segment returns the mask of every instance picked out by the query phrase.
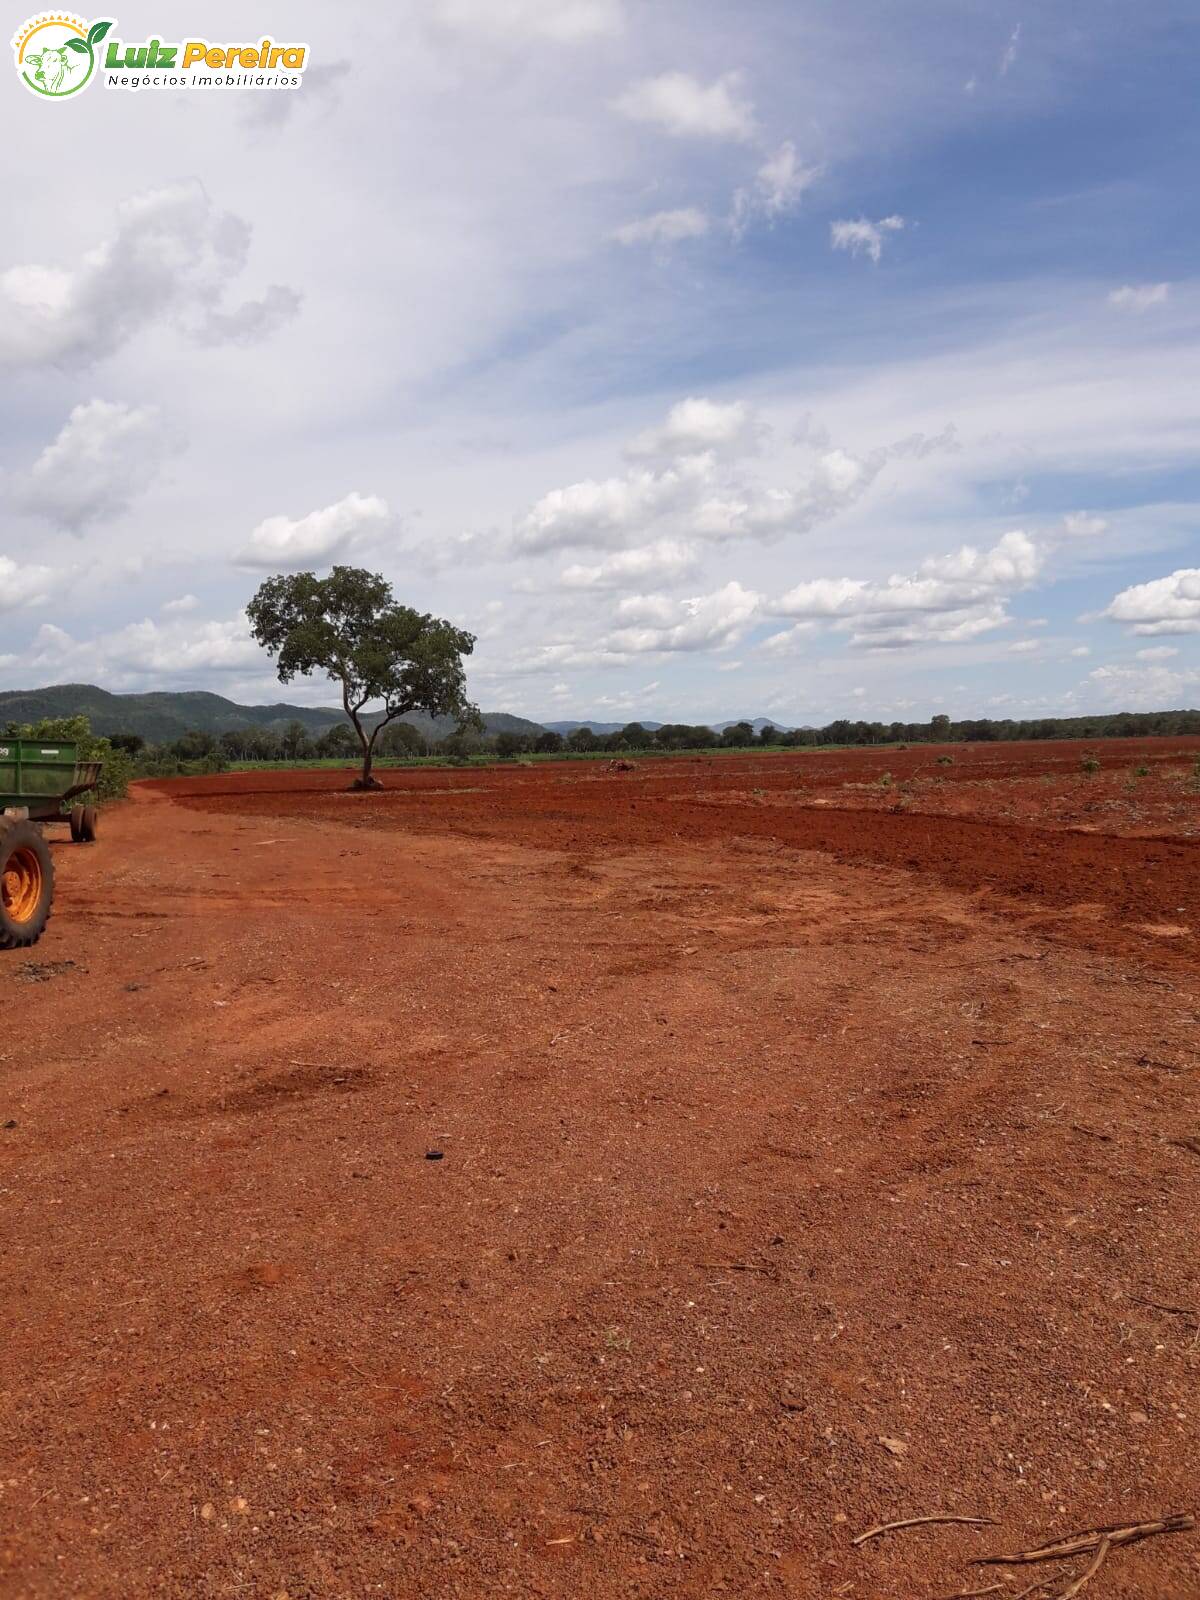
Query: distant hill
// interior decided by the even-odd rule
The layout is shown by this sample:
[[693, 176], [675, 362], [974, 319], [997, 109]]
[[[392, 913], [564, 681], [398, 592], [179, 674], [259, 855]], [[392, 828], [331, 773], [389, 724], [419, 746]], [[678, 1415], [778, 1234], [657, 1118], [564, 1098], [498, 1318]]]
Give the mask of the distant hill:
[[[155, 744], [169, 742], [192, 730], [214, 733], [254, 726], [279, 731], [289, 723], [300, 722], [313, 737], [346, 719], [337, 707], [304, 707], [282, 702], [265, 705], [244, 705], [207, 691], [155, 692], [139, 694], [115, 694], [90, 684], [64, 684], [23, 691], [0, 692], [0, 729], [10, 722], [21, 723], [84, 713], [97, 733], [132, 732]], [[595, 720], [559, 720], [540, 723], [502, 712], [483, 713], [486, 731], [492, 735], [505, 731], [535, 736], [545, 728], [565, 736], [584, 726], [598, 735], [614, 733], [636, 719], [651, 733], [664, 725], [660, 721], [628, 717], [619, 722]], [[415, 712], [404, 719], [429, 739], [439, 739], [454, 731], [456, 724], [452, 717], [431, 718]], [[737, 720], [749, 720], [757, 733], [766, 725], [787, 731], [786, 726], [760, 717], [708, 723], [717, 734]]]
[[769, 718], [761, 717], [753, 718], [735, 718], [711, 724], [716, 732], [722, 732], [728, 727], [734, 726], [741, 721], [748, 721], [757, 735], [761, 733], [764, 727], [770, 727], [782, 732], [790, 732], [792, 726], [778, 723]]
[[[30, 690], [0, 692], [0, 726], [81, 714], [86, 715], [96, 733], [132, 732], [153, 743], [168, 742], [191, 730], [213, 733], [254, 726], [280, 730], [291, 722], [299, 722], [314, 736], [346, 720], [340, 708], [295, 706], [287, 703], [255, 706], [241, 705], [213, 693], [198, 691], [114, 694], [92, 685], [68, 684]], [[490, 734], [507, 731], [535, 734], [542, 732], [541, 725], [504, 713], [484, 713], [484, 725]], [[416, 713], [404, 718], [427, 737], [442, 738], [457, 726], [453, 717], [432, 718]]]
[[[577, 729], [586, 727], [599, 736], [619, 731], [633, 721], [638, 721], [643, 728], [653, 732], [663, 726], [662, 722], [640, 718], [629, 717], [620, 722], [594, 720], [574, 721], [548, 721], [542, 724], [546, 729], [566, 736]], [[737, 718], [707, 723], [700, 722], [697, 726], [708, 726], [718, 733], [742, 720], [749, 721], [757, 734], [766, 726], [774, 727], [782, 732], [790, 731], [789, 726], [776, 723], [768, 718], [758, 717], [741, 719]]]
[[[500, 712], [483, 712], [482, 716], [486, 732], [493, 736], [501, 732], [510, 732], [535, 736], [545, 731], [543, 725], [511, 714]], [[456, 719], [450, 716], [431, 718], [421, 713], [413, 713], [399, 720], [410, 723], [428, 738], [440, 739], [454, 732], [457, 727]], [[343, 720], [340, 711], [329, 713], [338, 720]]]
[[632, 721], [637, 720], [641, 721], [641, 726], [650, 731], [656, 730], [663, 725], [656, 721], [637, 719], [631, 717], [619, 722], [611, 722], [595, 720], [587, 721], [568, 720], [564, 721], [547, 721], [541, 725], [546, 729], [566, 736], [580, 728], [588, 728], [597, 735], [604, 735], [620, 731]]

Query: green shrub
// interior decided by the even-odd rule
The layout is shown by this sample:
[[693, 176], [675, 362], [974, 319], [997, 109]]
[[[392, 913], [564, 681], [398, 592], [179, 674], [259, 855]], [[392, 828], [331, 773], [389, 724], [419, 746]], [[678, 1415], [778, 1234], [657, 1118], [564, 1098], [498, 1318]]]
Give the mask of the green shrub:
[[1101, 764], [1098, 758], [1093, 754], [1089, 754], [1082, 757], [1080, 763], [1080, 767], [1083, 772], [1090, 775], [1097, 773], [1101, 770]]

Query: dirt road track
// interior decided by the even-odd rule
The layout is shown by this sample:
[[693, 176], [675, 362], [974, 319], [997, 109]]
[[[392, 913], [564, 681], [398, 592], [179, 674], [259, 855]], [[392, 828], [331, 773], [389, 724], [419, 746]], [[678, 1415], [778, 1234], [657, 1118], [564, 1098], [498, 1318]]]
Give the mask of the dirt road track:
[[[1109, 912], [994, 916], [970, 887], [886, 861], [836, 860], [730, 818], [720, 826], [610, 832], [597, 805], [515, 806], [473, 827], [454, 796], [351, 813], [342, 798], [171, 802], [146, 791], [108, 817], [96, 850], [59, 846], [60, 903], [32, 962], [5, 957], [0, 1086], [0, 1283], [5, 1325], [0, 1384], [0, 1596], [22, 1597], [622, 1596], [938, 1596], [981, 1586], [966, 1557], [1099, 1523], [1194, 1507], [1200, 1316], [1196, 973], [1187, 936], [1089, 939]], [[1200, 1591], [1200, 1538], [1185, 1534], [1114, 1554], [1097, 1596], [1192, 1600]], [[938, 1510], [991, 1514], [1001, 1529], [932, 1528], [853, 1549], [849, 1536], [874, 1521]], [[1171, 898], [1150, 870], [1143, 903]], [[707, 820], [730, 807], [686, 801]]]

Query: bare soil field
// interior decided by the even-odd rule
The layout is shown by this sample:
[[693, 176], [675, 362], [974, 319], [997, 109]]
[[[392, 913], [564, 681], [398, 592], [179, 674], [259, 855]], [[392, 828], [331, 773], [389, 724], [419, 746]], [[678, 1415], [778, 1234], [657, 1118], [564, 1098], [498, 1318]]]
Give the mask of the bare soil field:
[[[41, 945], [0, 959], [0, 1597], [270, 1599], [759, 1595], [914, 1600], [978, 1592], [1061, 1595], [1092, 1560], [971, 1566], [1079, 1531], [1196, 1511], [1200, 1358], [1200, 945], [1200, 741], [1143, 741], [643, 761], [626, 773], [589, 763], [388, 773], [383, 794], [349, 795], [343, 772], [251, 773], [147, 785], [105, 815], [98, 846], [55, 845], [59, 899]], [[1085, 1590], [1090, 1600], [1194, 1600], [1200, 1593], [1200, 1534], [1193, 1529], [1113, 1548]], [[924, 1524], [853, 1544], [872, 1524], [937, 1514], [993, 1520]]]

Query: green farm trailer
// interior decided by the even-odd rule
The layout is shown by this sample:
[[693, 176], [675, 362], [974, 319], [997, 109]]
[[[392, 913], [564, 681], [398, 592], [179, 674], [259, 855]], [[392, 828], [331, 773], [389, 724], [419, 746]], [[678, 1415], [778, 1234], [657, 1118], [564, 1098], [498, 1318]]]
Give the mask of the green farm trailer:
[[12, 738], [0, 734], [0, 949], [32, 946], [41, 935], [52, 911], [54, 876], [52, 860], [42, 830], [47, 823], [67, 823], [74, 842], [91, 843], [97, 838], [97, 815], [94, 806], [79, 803], [65, 810], [67, 803], [94, 788], [100, 776], [101, 762], [81, 761], [75, 743]]

